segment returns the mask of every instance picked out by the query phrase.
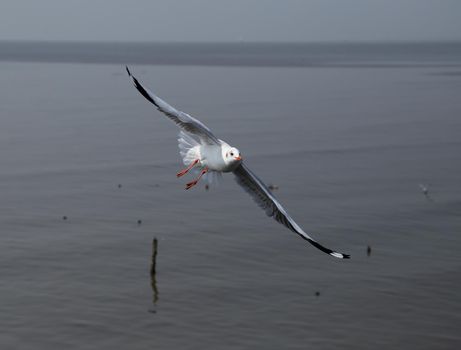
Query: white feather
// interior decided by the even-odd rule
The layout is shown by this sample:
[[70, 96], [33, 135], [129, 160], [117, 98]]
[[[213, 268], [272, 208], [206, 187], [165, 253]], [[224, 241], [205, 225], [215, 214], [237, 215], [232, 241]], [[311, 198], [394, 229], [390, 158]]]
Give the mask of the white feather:
[[197, 159], [201, 159], [200, 148], [200, 143], [191, 136], [184, 132], [180, 130], [178, 137], [178, 142], [179, 152], [182, 158], [183, 162], [186, 166], [190, 165], [193, 161]]

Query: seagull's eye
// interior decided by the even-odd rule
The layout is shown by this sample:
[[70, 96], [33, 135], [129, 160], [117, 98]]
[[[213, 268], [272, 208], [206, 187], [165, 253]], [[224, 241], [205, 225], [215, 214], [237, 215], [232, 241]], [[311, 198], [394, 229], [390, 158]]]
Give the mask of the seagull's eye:
[[231, 152], [230, 155], [233, 156], [234, 156], [233, 152]]

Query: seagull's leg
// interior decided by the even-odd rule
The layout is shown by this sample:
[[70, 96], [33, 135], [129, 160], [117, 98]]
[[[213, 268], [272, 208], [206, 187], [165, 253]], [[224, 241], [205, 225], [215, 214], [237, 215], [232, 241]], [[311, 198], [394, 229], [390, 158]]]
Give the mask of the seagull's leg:
[[197, 184], [200, 179], [204, 174], [208, 172], [209, 169], [206, 166], [201, 172], [199, 176], [194, 180], [186, 184], [186, 190], [190, 189], [191, 188]]
[[199, 162], [199, 159], [197, 159], [193, 161], [187, 168], [182, 170], [175, 175], [178, 177], [178, 178], [185, 175], [186, 174]]

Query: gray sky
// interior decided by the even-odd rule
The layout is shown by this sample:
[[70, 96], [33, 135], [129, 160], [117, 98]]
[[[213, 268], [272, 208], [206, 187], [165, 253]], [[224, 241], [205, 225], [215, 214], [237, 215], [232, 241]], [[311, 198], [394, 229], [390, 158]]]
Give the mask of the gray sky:
[[134, 41], [174, 41], [178, 42], [203, 41], [328, 41], [445, 40], [461, 40], [461, 0], [281, 0], [277, 1], [249, 0], [172, 0], [166, 1], [144, 0], [0, 0], [0, 40], [85, 40]]

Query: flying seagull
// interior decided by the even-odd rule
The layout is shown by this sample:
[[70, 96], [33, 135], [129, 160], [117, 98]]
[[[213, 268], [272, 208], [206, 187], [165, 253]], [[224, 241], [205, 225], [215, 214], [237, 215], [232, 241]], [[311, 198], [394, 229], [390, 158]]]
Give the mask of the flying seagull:
[[283, 207], [267, 187], [244, 163], [240, 151], [215, 136], [208, 127], [188, 114], [177, 110], [161, 99], [152, 92], [141, 85], [137, 79], [131, 74], [130, 70], [126, 67], [127, 72], [137, 90], [161, 112], [179, 126], [180, 130], [178, 144], [183, 161], [186, 168], [176, 174], [178, 178], [193, 170], [199, 170], [198, 178], [186, 184], [186, 189], [193, 188], [205, 174], [210, 182], [220, 177], [222, 173], [232, 172], [237, 182], [256, 202], [266, 213], [269, 217], [273, 217], [276, 221], [282, 224], [322, 251], [334, 257], [344, 259], [351, 258], [346, 254], [338, 253], [323, 246], [311, 237], [291, 218]]

